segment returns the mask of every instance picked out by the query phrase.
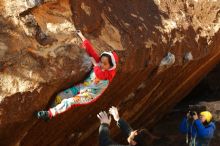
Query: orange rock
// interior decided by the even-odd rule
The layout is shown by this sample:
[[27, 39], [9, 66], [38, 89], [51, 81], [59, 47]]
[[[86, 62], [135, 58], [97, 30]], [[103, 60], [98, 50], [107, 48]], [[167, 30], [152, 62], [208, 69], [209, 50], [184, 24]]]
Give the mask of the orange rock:
[[[121, 115], [135, 127], [152, 127], [160, 118], [189, 93], [198, 83], [220, 60], [220, 50], [219, 46], [220, 38], [219, 13], [220, 1], [192, 1], [187, 4], [182, 1], [169, 0], [159, 1], [109, 1], [99, 0], [95, 1], [89, 0], [62, 0], [47, 2], [34, 7], [24, 7], [24, 1], [18, 0], [14, 1], [2, 0], [0, 4], [0, 44], [4, 44], [8, 49], [4, 52], [0, 49], [2, 54], [1, 63], [8, 64], [6, 69], [0, 71], [0, 145], [7, 146], [21, 145], [26, 146], [56, 146], [71, 145], [94, 146], [98, 145], [98, 120], [95, 115], [101, 110], [107, 110], [111, 105], [119, 106]], [[33, 113], [48, 106], [58, 92], [67, 88], [83, 80], [88, 73], [91, 65], [85, 65], [85, 51], [80, 48], [81, 41], [74, 33], [74, 29], [81, 29], [87, 38], [91, 41], [98, 52], [113, 50], [117, 52], [121, 58], [118, 68], [118, 72], [110, 87], [98, 101], [90, 105], [71, 110], [47, 123], [37, 120]], [[175, 63], [164, 71], [157, 74], [157, 70], [161, 61], [168, 51], [175, 55]], [[36, 22], [34, 26], [29, 24], [28, 20], [20, 21], [29, 14]], [[188, 63], [184, 61], [185, 52], [190, 52], [194, 59]], [[112, 127], [112, 136], [118, 137], [118, 128]]]

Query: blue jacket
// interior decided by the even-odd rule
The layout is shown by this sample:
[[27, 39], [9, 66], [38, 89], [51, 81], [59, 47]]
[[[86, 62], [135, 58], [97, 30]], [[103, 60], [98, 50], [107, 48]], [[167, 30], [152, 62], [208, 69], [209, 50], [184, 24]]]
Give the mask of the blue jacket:
[[199, 119], [194, 121], [194, 124], [188, 125], [188, 130], [187, 127], [187, 118], [185, 117], [182, 122], [180, 126], [180, 129], [181, 133], [185, 134], [188, 133], [194, 138], [197, 137], [195, 138], [200, 138], [209, 139], [213, 138], [215, 129], [216, 129], [215, 123], [213, 122], [211, 122], [206, 126], [205, 127]]

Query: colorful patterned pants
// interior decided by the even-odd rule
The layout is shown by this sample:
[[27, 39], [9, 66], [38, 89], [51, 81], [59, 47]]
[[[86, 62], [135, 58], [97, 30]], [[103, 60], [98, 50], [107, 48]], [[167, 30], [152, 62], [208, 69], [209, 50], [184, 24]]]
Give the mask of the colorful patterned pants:
[[85, 105], [90, 103], [96, 100], [99, 96], [100, 95], [95, 95], [90, 91], [86, 91], [79, 93], [81, 88], [83, 88], [82, 85], [77, 85], [79, 86], [75, 86], [64, 91], [59, 93], [56, 98], [55, 101], [56, 102], [52, 105], [53, 107], [49, 109], [50, 116], [53, 117], [66, 111], [74, 106]]

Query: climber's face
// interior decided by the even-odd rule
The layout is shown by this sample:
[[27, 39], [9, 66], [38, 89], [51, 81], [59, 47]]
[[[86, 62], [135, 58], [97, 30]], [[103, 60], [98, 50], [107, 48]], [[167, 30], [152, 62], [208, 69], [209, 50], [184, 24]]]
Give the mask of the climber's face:
[[137, 144], [134, 140], [135, 136], [139, 134], [138, 133], [136, 129], [135, 131], [132, 131], [130, 135], [127, 139], [128, 143], [133, 146], [135, 146]]
[[111, 66], [110, 65], [108, 57], [104, 56], [102, 56], [101, 59], [101, 68], [105, 70], [111, 69], [110, 68]]

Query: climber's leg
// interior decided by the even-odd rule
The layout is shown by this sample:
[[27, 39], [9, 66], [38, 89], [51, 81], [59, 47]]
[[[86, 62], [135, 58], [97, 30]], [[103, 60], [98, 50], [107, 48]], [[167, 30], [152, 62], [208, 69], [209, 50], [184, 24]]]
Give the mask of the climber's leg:
[[[79, 88], [71, 88], [66, 90], [62, 93], [61, 93], [57, 95], [62, 95], [62, 99], [60, 103], [55, 106], [51, 108], [47, 111], [40, 111], [42, 112], [38, 114], [41, 115], [37, 118], [41, 118], [45, 116], [51, 118], [66, 111], [70, 109], [71, 107], [76, 106], [86, 105], [96, 101], [102, 94], [105, 90], [107, 88], [108, 84], [107, 83], [104, 87], [103, 85], [103, 89], [99, 90], [95, 89], [87, 89], [86, 86], [81, 85], [77, 86]], [[76, 92], [80, 93], [74, 96], [70, 97], [70, 95], [74, 94], [78, 93]], [[67, 95], [69, 96], [66, 96]], [[41, 114], [42, 113], [44, 114]]]
[[52, 108], [49, 109], [49, 113], [51, 114], [48, 114], [52, 117], [56, 116], [58, 114], [62, 113], [66, 111], [70, 108], [72, 108], [70, 107], [74, 104], [75, 100], [73, 96], [72, 98], [64, 99], [61, 101], [61, 103]]
[[46, 120], [50, 119], [55, 116], [64, 112], [71, 108], [73, 105], [78, 104], [85, 102], [86, 102], [85, 98], [87, 97], [83, 97], [75, 96], [75, 97], [64, 99], [61, 101], [61, 103], [52, 108], [49, 109], [49, 111], [39, 111], [37, 114], [38, 119], [41, 119]]
[[88, 93], [84, 93], [82, 94], [78, 94], [78, 95], [71, 98], [65, 99], [62, 100], [61, 103], [56, 106], [56, 107], [49, 109], [49, 113], [50, 117], [53, 117], [57, 115], [58, 114], [60, 114], [68, 110], [75, 105], [82, 105], [90, 102], [94, 99], [90, 97]]
[[[63, 107], [67, 106], [68, 108], [68, 104], [69, 102], [66, 102], [66, 100], [61, 104], [61, 103], [64, 99], [70, 99], [67, 101], [70, 101], [72, 98], [73, 97], [78, 93], [80, 89], [80, 85], [79, 85], [72, 87], [61, 92], [56, 96], [55, 100], [51, 106], [52, 107], [57, 107], [58, 109], [62, 107], [60, 106], [65, 106]], [[39, 119], [48, 120], [48, 119], [52, 118], [52, 113], [51, 115], [49, 111], [47, 111], [41, 110], [43, 111], [38, 111], [37, 114], [37, 118]]]
[[78, 94], [80, 87], [80, 85], [78, 85], [73, 87], [72, 87], [61, 92], [57, 94], [57, 95], [54, 102], [51, 106], [51, 107], [55, 107], [56, 105], [60, 104], [62, 100], [67, 99], [73, 97]]

